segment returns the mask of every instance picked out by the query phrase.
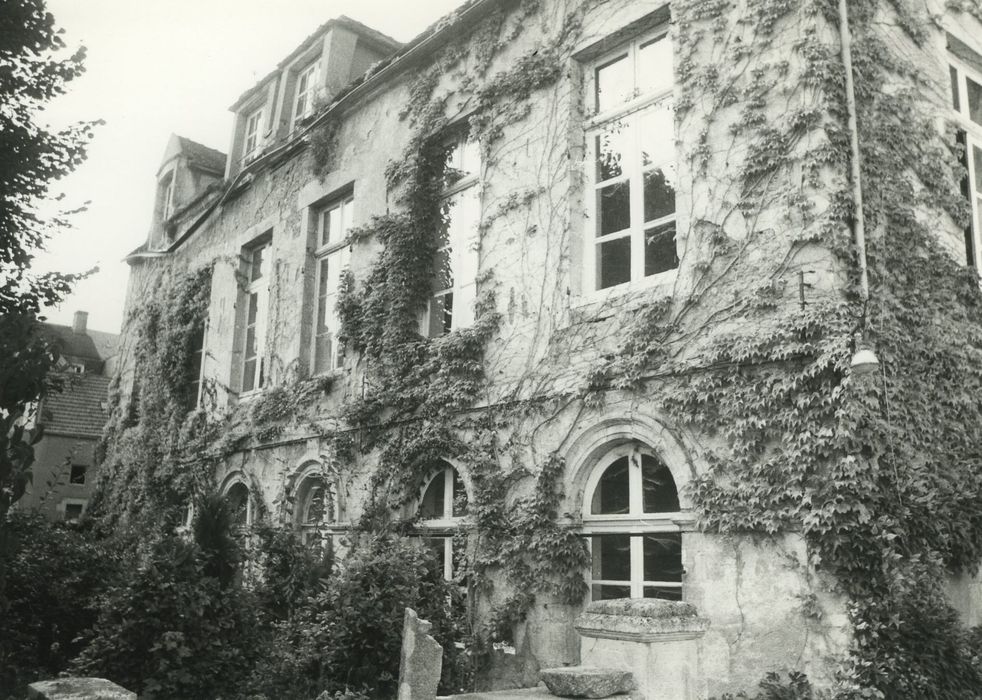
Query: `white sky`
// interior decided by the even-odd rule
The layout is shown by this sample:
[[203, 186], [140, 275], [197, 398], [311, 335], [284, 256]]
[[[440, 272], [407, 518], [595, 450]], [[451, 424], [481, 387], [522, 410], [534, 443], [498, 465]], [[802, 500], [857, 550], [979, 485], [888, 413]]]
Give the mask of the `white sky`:
[[103, 119], [106, 125], [98, 128], [86, 162], [51, 191], [67, 194], [67, 207], [90, 201], [89, 209], [72, 219], [72, 229], [52, 239], [36, 261], [35, 269], [77, 272], [99, 265], [101, 271], [79, 285], [60, 307], [47, 310], [48, 321], [69, 324], [75, 310], [89, 311], [89, 328], [118, 333], [121, 324], [128, 269], [122, 258], [145, 240], [150, 221], [156, 173], [170, 134], [177, 133], [227, 153], [231, 126], [229, 106], [322, 23], [343, 13], [405, 43], [464, 0], [171, 0], [47, 0], [70, 50], [81, 44], [87, 48], [86, 73], [70, 84], [70, 92], [49, 107], [46, 118], [56, 126], [80, 120]]

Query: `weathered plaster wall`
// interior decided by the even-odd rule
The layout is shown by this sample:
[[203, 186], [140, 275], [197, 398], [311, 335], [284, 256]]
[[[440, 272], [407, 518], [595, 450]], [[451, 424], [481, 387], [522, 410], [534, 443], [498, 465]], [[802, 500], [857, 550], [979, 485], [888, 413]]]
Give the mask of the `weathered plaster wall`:
[[[587, 227], [584, 198], [583, 56], [595, 52], [603, 39], [665, 7], [662, 2], [614, 1], [584, 4], [583, 33], [563, 55], [564, 77], [530, 99], [528, 116], [506, 127], [483, 164], [481, 206], [485, 226], [479, 249], [481, 271], [491, 271], [503, 323], [488, 352], [489, 401], [516, 396], [531, 397], [580, 391], [596, 361], [618, 350], [638, 310], [666, 295], [700, 295], [697, 322], [721, 329], [740, 321], [723, 313], [736, 295], [760, 284], [779, 290], [777, 305], [799, 305], [799, 279], [811, 302], [840, 296], [845, 272], [826, 249], [808, 242], [823, 223], [828, 204], [827, 189], [844, 185], [844, 173], [825, 172], [818, 187], [800, 178], [778, 183], [770, 197], [752, 212], [740, 206], [740, 167], [748, 146], [732, 134], [741, 114], [739, 104], [715, 112], [704, 137], [720, 147], [710, 151], [705, 169], [698, 167], [706, 106], [698, 100], [677, 122], [679, 185], [677, 204], [681, 266], [676, 279], [666, 285], [594, 296], [583, 290], [581, 267]], [[243, 303], [237, 279], [243, 247], [272, 231], [272, 287], [267, 355], [272, 358], [271, 384], [282, 384], [307, 372], [313, 297], [312, 210], [344, 192], [353, 191], [355, 226], [398, 207], [383, 177], [388, 162], [403, 151], [412, 129], [399, 115], [409, 99], [412, 74], [389, 84], [344, 113], [331, 171], [315, 177], [306, 151], [260, 173], [240, 192], [227, 196], [205, 224], [165, 262], [150, 260], [133, 265], [128, 307], [155, 290], [155, 275], [166, 266], [182, 271], [215, 259], [204, 374], [220, 387], [220, 404], [235, 404], [241, 353], [237, 341]], [[701, 535], [690, 523], [683, 536], [684, 594], [712, 624], [699, 646], [706, 694], [751, 688], [766, 669], [802, 669], [820, 683], [830, 680], [826, 656], [841, 652], [849, 640], [843, 606], [811, 568], [802, 539], [792, 534], [769, 542]], [[699, 451], [706, 438], [665, 422], [648, 394], [610, 396], [601, 410], [572, 405], [543, 420], [514, 427], [515, 454], [503, 455], [503, 464], [535, 464], [554, 451], [567, 460], [565, 510], [573, 521], [581, 510], [585, 476], [602, 451], [625, 440], [641, 441], [659, 451], [681, 487], [704, 467]], [[230, 458], [215, 477], [219, 485], [240, 477], [252, 486], [263, 508], [274, 516], [288, 511], [287, 479], [329, 450], [329, 441], [296, 428], [279, 443], [248, 447]], [[532, 17], [523, 19], [523, 31], [486, 64], [472, 54], [442, 73], [434, 94], [450, 94], [447, 118], [465, 119], [473, 108], [473, 85], [507, 67], [522, 53], [549, 44], [576, 3], [550, 0]], [[500, 683], [528, 683], [538, 667], [577, 662], [578, 644], [570, 625], [576, 611], [542, 600], [516, 634], [516, 653]], [[816, 104], [817, 95], [800, 87], [803, 64], [793, 49], [801, 37], [817, 35], [834, 44], [834, 30], [813, 16], [801, 16], [747, 69], [787, 58], [786, 83], [778, 86], [786, 110]], [[341, 517], [351, 523], [364, 512], [376, 455], [368, 453], [342, 474]], [[696, 269], [712, 259], [710, 240], [718, 229], [746, 252], [725, 283], [704, 288]], [[337, 415], [339, 402], [362, 391], [360, 366], [350, 357], [320, 409], [325, 420]], [[369, 240], [353, 246], [350, 268], [357, 280], [366, 276], [379, 243]], [[939, 110], [944, 93], [943, 46], [936, 32], [925, 62], [938, 87]], [[812, 203], [810, 218], [800, 218], [786, 202], [804, 198]], [[724, 60], [715, 47], [707, 46], [694, 56], [703, 63]], [[966, 609], [976, 610], [965, 586], [952, 591]], [[824, 136], [819, 128], [800, 142], [801, 149], [821, 143]], [[751, 31], [737, 22], [743, 9], [733, 8], [734, 33]], [[514, 13], [503, 22], [503, 36], [519, 21]], [[508, 202], [529, 196], [528, 206], [509, 208]], [[683, 357], [698, 353], [697, 345], [679, 350]]]
[[[95, 439], [63, 436], [48, 434], [35, 448], [35, 462], [32, 468], [32, 483], [17, 507], [26, 510], [35, 509], [52, 519], [61, 520], [64, 516], [63, 500], [68, 499], [89, 501], [96, 475], [94, 457]], [[85, 484], [69, 484], [70, 468], [72, 463], [88, 466]]]

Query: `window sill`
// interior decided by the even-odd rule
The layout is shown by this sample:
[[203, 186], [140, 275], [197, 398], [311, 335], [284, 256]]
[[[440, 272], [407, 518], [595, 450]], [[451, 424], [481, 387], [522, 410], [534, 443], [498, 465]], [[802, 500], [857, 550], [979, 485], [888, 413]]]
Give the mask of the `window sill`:
[[629, 282], [603, 289], [588, 292], [572, 297], [571, 308], [578, 309], [593, 305], [601, 305], [617, 298], [643, 293], [650, 293], [658, 290], [668, 296], [672, 295], [678, 275], [678, 268], [646, 277], [640, 280]]

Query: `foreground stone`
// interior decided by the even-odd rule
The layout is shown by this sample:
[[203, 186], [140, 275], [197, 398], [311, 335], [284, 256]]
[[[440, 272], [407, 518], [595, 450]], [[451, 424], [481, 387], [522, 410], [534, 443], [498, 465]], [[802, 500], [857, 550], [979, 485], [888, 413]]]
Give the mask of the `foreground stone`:
[[432, 627], [430, 622], [419, 619], [414, 609], [406, 608], [405, 612], [399, 675], [398, 700], [433, 700], [436, 696], [442, 669], [442, 646], [428, 634]]
[[136, 700], [138, 695], [108, 680], [100, 678], [72, 677], [67, 677], [33, 683], [28, 686], [28, 698], [38, 700]]
[[540, 677], [542, 681], [555, 696], [570, 698], [605, 698], [630, 691], [633, 686], [631, 673], [627, 671], [587, 666], [574, 666], [540, 670]]

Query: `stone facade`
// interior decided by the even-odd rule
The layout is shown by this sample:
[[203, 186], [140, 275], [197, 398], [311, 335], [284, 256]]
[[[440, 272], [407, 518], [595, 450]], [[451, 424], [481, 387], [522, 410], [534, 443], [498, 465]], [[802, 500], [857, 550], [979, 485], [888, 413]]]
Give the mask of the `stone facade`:
[[[659, 40], [670, 49], [653, 61], [680, 60], [680, 31], [661, 0], [589, 2], [477, 0], [405, 47], [345, 18], [326, 24], [235, 105], [236, 123], [223, 183], [201, 177], [164, 222], [158, 206], [148, 243], [130, 254], [129, 311], [155, 292], [163, 271], [190, 269], [214, 261], [201, 376], [216, 388], [217, 409], [246, 405], [265, 390], [311, 376], [316, 368], [323, 298], [318, 263], [342, 249], [356, 282], [366, 279], [381, 243], [361, 238], [331, 249], [322, 245], [324, 212], [339, 212], [355, 227], [400, 207], [384, 173], [413, 137], [413, 122], [404, 115], [421, 75], [439, 65], [432, 94], [447, 96], [444, 116], [450, 125], [465, 123], [477, 108], [474, 90], [536, 48], [557, 46], [561, 77], [518, 104], [520, 118], [502, 119], [502, 134], [484, 147], [476, 185], [482, 225], [472, 235], [477, 291], [493, 285], [502, 322], [486, 353], [487, 390], [479, 408], [521, 399], [540, 400], [551, 409], [549, 421], [522, 419], [509, 433], [514, 449], [502, 463], [536, 464], [554, 451], [566, 460], [562, 512], [596, 538], [617, 535], [633, 550], [665, 543], [679, 570], [653, 585], [635, 569], [592, 587], [595, 596], [660, 590], [694, 605], [710, 625], [698, 644], [698, 693], [703, 696], [749, 688], [768, 670], [803, 669], [820, 685], [831, 682], [827, 656], [845, 650], [849, 637], [843, 603], [813, 568], [803, 538], [791, 533], [763, 541], [698, 533], [686, 484], [705, 468], [702, 446], [714, 440], [672, 424], [643, 391], [610, 391], [601, 407], [568, 397], [582, 396], [596, 363], [622, 348], [625, 334], [640, 313], [667, 296], [704, 294], [694, 316], [709, 325], [736, 295], [764, 285], [776, 293], [778, 307], [841, 297], [845, 274], [840, 261], [819, 245], [797, 245], [817, 230], [830, 203], [822, 185], [844, 181], [846, 173], [823, 172], [818, 182], [776, 182], [780, 196], [810, 198], [815, 218], [791, 228], [783, 204], [763, 205], [752, 218], [734, 205], [748, 144], [730, 135], [740, 116], [739, 102], [706, 127], [704, 106], [697, 101], [674, 121], [674, 133], [655, 134], [674, 147], [674, 247], [679, 263], [629, 264], [594, 243], [598, 230], [597, 194], [591, 162], [596, 136], [607, 138], [597, 76], [622, 54], [643, 65], [642, 51]], [[330, 437], [295, 425], [276, 439], [246, 444], [215, 473], [215, 483], [226, 492], [241, 483], [249, 490], [253, 513], [298, 523], [302, 487], [330, 447]], [[581, 647], [572, 623], [581, 608], [542, 598], [515, 631], [515, 651], [501, 656], [496, 684], [535, 685], [537, 669], [577, 664]], [[590, 508], [604, 470], [621, 467], [627, 471], [666, 468], [678, 490], [678, 509], [646, 522], [596, 518]], [[803, 65], [789, 48], [809, 34], [835, 44], [836, 30], [811, 14], [789, 22], [759, 62], [789, 55], [783, 109], [806, 104], [813, 97], [802, 78]], [[948, 110], [946, 61], [952, 36], [982, 56], [982, 25], [960, 14], [936, 28], [922, 59], [936, 78], [939, 115]], [[333, 531], [341, 534], [366, 511], [376, 454], [358, 456], [337, 476]], [[357, 434], [340, 419], [342, 403], [367, 391], [363, 359], [344, 352], [326, 371], [333, 384], [318, 406], [320, 424]], [[727, 282], [702, 293], [697, 273], [707, 261], [713, 220], [747, 253]], [[620, 123], [653, 115], [673, 98], [670, 84], [648, 102], [637, 85]], [[320, 111], [299, 118], [298, 78], [316, 61]], [[312, 141], [326, 122], [336, 125], [327, 169], [314, 173]], [[186, 184], [190, 162], [172, 143], [161, 171]], [[627, 238], [643, 258], [652, 231], [634, 221]], [[954, 256], [962, 255], [962, 234], [950, 220], [938, 220]], [[979, 595], [974, 582], [960, 582], [957, 596], [967, 610]], [[264, 259], [263, 293], [251, 299], [261, 280], [250, 271], [257, 250]], [[731, 146], [706, 153], [706, 171], [695, 166], [706, 141]], [[466, 467], [447, 457], [467, 491], [472, 487]], [[707, 65], [722, 57], [705, 48], [689, 59]], [[717, 20], [740, 26], [741, 2]], [[132, 388], [132, 363], [122, 363], [123, 393]], [[764, 280], [760, 271], [779, 262], [781, 274]], [[603, 275], [627, 275], [627, 282], [607, 285]], [[801, 148], [825, 137], [815, 128]], [[640, 475], [629, 498], [641, 502]], [[255, 302], [264, 334], [252, 320]], [[482, 50], [489, 35], [496, 39], [492, 50]], [[263, 342], [250, 350], [251, 331]], [[638, 125], [638, 139], [655, 133]], [[607, 564], [598, 552], [596, 574]], [[698, 343], [682, 354], [697, 356]]]

